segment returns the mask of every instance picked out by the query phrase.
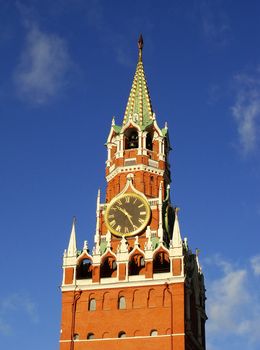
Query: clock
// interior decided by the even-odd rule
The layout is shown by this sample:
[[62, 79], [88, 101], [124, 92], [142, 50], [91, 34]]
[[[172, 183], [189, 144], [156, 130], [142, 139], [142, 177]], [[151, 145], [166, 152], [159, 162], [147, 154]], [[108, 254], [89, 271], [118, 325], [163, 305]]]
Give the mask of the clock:
[[147, 225], [149, 221], [150, 217], [150, 207], [146, 199], [139, 195], [135, 193], [126, 193], [113, 199], [109, 204], [106, 210], [105, 215], [105, 221], [108, 228], [110, 232], [117, 236], [133, 236], [137, 234], [143, 230]]

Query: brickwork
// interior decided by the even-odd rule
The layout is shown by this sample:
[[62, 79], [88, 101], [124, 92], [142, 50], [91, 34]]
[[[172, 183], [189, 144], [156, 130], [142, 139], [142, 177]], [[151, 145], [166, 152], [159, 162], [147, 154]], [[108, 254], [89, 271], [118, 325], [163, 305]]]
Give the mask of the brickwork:
[[[178, 219], [178, 210], [171, 205], [169, 192], [170, 178], [168, 155], [170, 150], [167, 125], [162, 130], [158, 126], [152, 108], [142, 62], [142, 53], [143, 41], [139, 39], [139, 59], [122, 126], [117, 126], [113, 119], [106, 145], [108, 154], [105, 172], [107, 182], [105, 202], [101, 202], [99, 193], [97, 198], [96, 227], [93, 250], [91, 254], [86, 241], [81, 252], [76, 247], [75, 221], [73, 225], [69, 245], [63, 256], [62, 309], [61, 326], [60, 350], [132, 350], [205, 350], [205, 292], [204, 281], [199, 264], [197, 255], [192, 253], [186, 241], [182, 242]], [[138, 216], [118, 204], [114, 207], [132, 227], [130, 235], [124, 235], [110, 227], [114, 234], [110, 232], [108, 218], [113, 198], [127, 193], [142, 199], [140, 207], [146, 208], [147, 218], [136, 232], [133, 221]]]

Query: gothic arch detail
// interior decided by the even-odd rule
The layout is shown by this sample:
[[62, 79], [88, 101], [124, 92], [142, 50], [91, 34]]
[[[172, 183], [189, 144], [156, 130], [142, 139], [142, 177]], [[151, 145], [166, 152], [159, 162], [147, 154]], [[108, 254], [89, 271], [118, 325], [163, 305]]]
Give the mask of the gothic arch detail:
[[153, 273], [161, 273], [170, 272], [170, 262], [169, 255], [166, 251], [162, 250], [159, 251], [155, 253], [153, 260]]

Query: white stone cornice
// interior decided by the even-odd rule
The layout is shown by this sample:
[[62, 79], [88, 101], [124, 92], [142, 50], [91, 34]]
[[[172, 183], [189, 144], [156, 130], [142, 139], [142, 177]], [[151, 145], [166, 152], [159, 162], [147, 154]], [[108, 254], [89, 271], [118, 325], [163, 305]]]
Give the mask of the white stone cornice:
[[154, 167], [142, 164], [136, 164], [138, 165], [124, 166], [116, 167], [110, 174], [106, 176], [106, 178], [107, 182], [108, 182], [114, 178], [117, 174], [121, 173], [130, 172], [135, 171], [133, 172], [141, 171], [145, 171], [162, 176], [164, 175], [165, 171], [161, 169], [155, 168]]
[[[92, 290], [113, 289], [118, 288], [139, 287], [143, 286], [164, 285], [166, 281], [168, 284], [183, 283], [185, 282], [185, 276], [172, 276], [171, 272], [166, 273], [162, 273], [154, 274], [154, 278], [147, 278], [146, 279], [144, 275], [140, 275], [144, 278], [141, 280], [133, 279], [135, 276], [130, 276], [123, 281], [119, 281], [117, 277], [113, 278], [112, 277], [106, 278], [102, 278], [100, 282], [93, 283], [92, 280], [77, 280], [78, 287], [82, 290]], [[61, 288], [62, 291], [70, 291], [75, 289], [75, 285], [63, 285]], [[131, 281], [130, 278], [131, 277]]]

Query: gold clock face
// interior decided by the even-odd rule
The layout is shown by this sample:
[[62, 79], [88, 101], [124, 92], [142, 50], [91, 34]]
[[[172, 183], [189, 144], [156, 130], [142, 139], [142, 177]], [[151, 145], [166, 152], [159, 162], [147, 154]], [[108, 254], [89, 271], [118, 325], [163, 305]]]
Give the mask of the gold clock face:
[[108, 206], [105, 215], [105, 220], [108, 228], [110, 232], [118, 236], [131, 236], [135, 235], [140, 232], [145, 228], [149, 221], [150, 217], [150, 208], [148, 202], [144, 198], [137, 194], [133, 193], [126, 193], [122, 195], [113, 199]]

